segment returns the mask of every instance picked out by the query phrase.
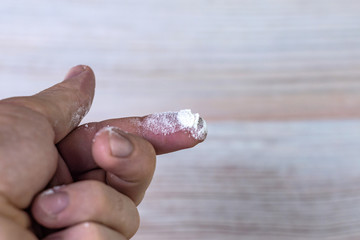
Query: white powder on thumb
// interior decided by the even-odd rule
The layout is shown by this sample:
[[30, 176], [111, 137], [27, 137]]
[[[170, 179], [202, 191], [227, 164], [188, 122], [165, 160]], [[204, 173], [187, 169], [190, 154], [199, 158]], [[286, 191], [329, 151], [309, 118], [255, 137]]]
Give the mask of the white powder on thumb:
[[156, 134], [166, 135], [174, 133], [180, 131], [185, 130], [189, 132], [191, 136], [198, 140], [205, 140], [207, 133], [207, 128], [205, 120], [200, 117], [198, 113], [193, 114], [190, 109], [185, 109], [178, 112], [169, 112], [157, 113], [149, 115], [144, 119], [142, 123], [142, 127]]

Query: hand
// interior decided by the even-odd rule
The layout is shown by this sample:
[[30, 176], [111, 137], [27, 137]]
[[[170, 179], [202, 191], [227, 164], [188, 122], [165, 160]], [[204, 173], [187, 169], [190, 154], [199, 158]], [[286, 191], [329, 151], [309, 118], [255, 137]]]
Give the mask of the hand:
[[[28, 217], [21, 209], [28, 207], [33, 197], [48, 184], [55, 173], [52, 183], [71, 183], [73, 179], [94, 179], [106, 181], [112, 186], [130, 196], [136, 203], [140, 202], [152, 176], [155, 162], [154, 152], [163, 153], [193, 146], [203, 139], [189, 138], [190, 128], [182, 129], [166, 136], [155, 134], [147, 127], [155, 125], [144, 124], [149, 117], [120, 119], [91, 124], [79, 128], [63, 139], [80, 121], [89, 108], [92, 100], [94, 85], [94, 77], [91, 69], [79, 66], [71, 70], [65, 81], [32, 97], [7, 99], [0, 102], [0, 152], [1, 156], [0, 183], [1, 200], [0, 211], [0, 233], [7, 239], [35, 239], [30, 231], [26, 230], [30, 222]], [[55, 190], [53, 195], [51, 191], [37, 197], [33, 206], [34, 217], [45, 226], [56, 228], [61, 227], [69, 227], [59, 233], [67, 239], [91, 232], [92, 236], [103, 235], [117, 235], [121, 233], [127, 237], [132, 235], [138, 224], [138, 216], [134, 204], [124, 195], [97, 181], [81, 181]], [[122, 136], [129, 141], [132, 148], [128, 156], [124, 156], [124, 141], [120, 144], [112, 144], [108, 141], [114, 137]], [[54, 217], [50, 212], [54, 202], [68, 205]], [[124, 133], [118, 128], [107, 128], [97, 131], [104, 125], [114, 125], [134, 134]], [[60, 153], [64, 156], [64, 162], [54, 145], [59, 142]], [[53, 201], [58, 196], [65, 196], [64, 201]], [[113, 214], [113, 209], [119, 209], [121, 215]], [[87, 225], [79, 223], [84, 221], [93, 221]], [[124, 203], [122, 208], [116, 205], [120, 202]], [[116, 156], [121, 155], [120, 162], [118, 157], [114, 157], [113, 148]], [[119, 216], [127, 221], [118, 221]], [[145, 137], [151, 144], [139, 136]], [[75, 161], [77, 156], [81, 161]], [[95, 143], [91, 144], [94, 136]]]
[[[132, 198], [135, 203], [139, 204], [151, 180], [155, 166], [155, 151], [164, 153], [178, 149], [189, 147], [201, 141], [189, 136], [185, 130], [164, 136], [155, 134], [145, 127], [140, 128], [152, 115], [142, 118], [132, 118], [108, 120], [98, 123], [89, 123], [78, 128], [59, 143], [59, 149], [66, 162], [60, 165], [53, 181], [54, 185], [70, 183], [73, 176], [76, 180], [93, 179], [107, 183], [119, 191]], [[104, 228], [100, 225], [91, 225], [77, 224], [86, 221], [98, 222], [111, 228], [116, 229], [128, 238], [134, 235], [139, 225], [138, 212], [129, 211], [134, 203], [124, 196], [112, 190], [108, 191], [105, 185], [92, 181], [89, 186], [83, 182], [76, 189], [73, 201], [67, 200], [73, 191], [68, 194], [68, 188], [71, 184], [66, 187], [61, 187], [61, 193], [58, 188], [48, 191], [35, 200], [33, 207], [33, 214], [36, 220], [44, 226], [57, 229], [67, 227], [65, 231], [57, 232], [54, 236], [61, 235], [63, 239], [70, 239], [70, 235], [77, 239], [80, 235], [90, 239], [95, 238], [94, 231], [84, 231], [84, 226], [91, 226], [95, 229]], [[105, 127], [111, 124], [119, 126], [123, 129], [128, 131], [135, 130], [143, 135], [147, 135], [152, 144], [137, 135], [126, 133], [115, 127]], [[107, 229], [107, 231], [95, 231], [96, 233], [116, 235], [114, 231]], [[125, 209], [122, 203], [120, 208], [114, 199], [127, 203]], [[51, 209], [55, 208], [56, 214], [48, 210], [49, 204]], [[72, 202], [73, 206], [63, 206], [64, 201], [67, 205]], [[57, 197], [52, 196], [53, 192], [59, 193]], [[165, 144], [166, 140], [173, 141]], [[45, 205], [45, 212], [41, 205]], [[128, 216], [124, 223], [124, 216]], [[176, 142], [173, 137], [179, 138]], [[92, 235], [87, 237], [86, 233]], [[113, 210], [118, 208], [118, 212]], [[64, 174], [70, 170], [70, 173]], [[83, 194], [75, 194], [79, 192]]]

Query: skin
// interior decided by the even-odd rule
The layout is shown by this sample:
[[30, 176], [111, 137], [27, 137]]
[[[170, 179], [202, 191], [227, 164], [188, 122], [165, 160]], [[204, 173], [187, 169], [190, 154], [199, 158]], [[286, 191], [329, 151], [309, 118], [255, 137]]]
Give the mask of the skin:
[[[71, 69], [62, 82], [33, 96], [11, 98], [0, 101], [0, 239], [46, 239], [67, 239], [130, 239], [139, 228], [139, 216], [136, 206], [140, 203], [155, 171], [156, 154], [162, 154], [194, 146], [203, 140], [195, 140], [186, 130], [163, 136], [154, 134], [149, 130], [143, 129], [141, 123], [147, 117], [112, 119], [80, 126], [78, 124], [89, 109], [94, 96], [95, 80], [93, 71], [88, 67], [80, 65]], [[44, 192], [48, 187], [61, 186]]]

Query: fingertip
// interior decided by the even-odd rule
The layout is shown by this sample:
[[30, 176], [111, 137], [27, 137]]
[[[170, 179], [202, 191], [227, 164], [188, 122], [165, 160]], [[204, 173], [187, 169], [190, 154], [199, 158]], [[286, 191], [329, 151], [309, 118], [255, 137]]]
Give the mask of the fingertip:
[[156, 154], [159, 155], [177, 151], [194, 147], [195, 146], [205, 140], [200, 140], [193, 138], [189, 132], [185, 131], [180, 131], [169, 135], [164, 136], [160, 135], [154, 134], [150, 132], [146, 134], [146, 138], [151, 142], [156, 142]]
[[57, 219], [57, 215], [63, 211], [69, 204], [70, 198], [67, 192], [61, 190], [66, 186], [64, 185], [62, 186], [56, 186], [43, 192], [36, 197], [31, 207], [31, 211], [34, 218], [39, 224], [50, 226], [47, 224], [51, 224]]
[[144, 117], [141, 122], [142, 131], [147, 132], [151, 132], [152, 134], [165, 136], [180, 132], [189, 134], [189, 136], [195, 140], [202, 141], [206, 138], [207, 132], [207, 128], [206, 121], [197, 113], [192, 113], [190, 109], [186, 109], [176, 112], [167, 112], [151, 114]]
[[145, 191], [149, 184], [155, 171], [156, 159], [155, 151], [153, 147], [149, 142], [138, 136], [121, 131], [118, 127], [107, 127], [103, 128], [95, 135], [92, 147], [93, 158], [95, 163], [101, 168], [106, 171], [106, 183], [131, 198], [137, 204], [141, 202]]
[[90, 99], [86, 99], [90, 108], [94, 95], [95, 87], [95, 75], [93, 70], [89, 66], [85, 65], [78, 65], [73, 67], [68, 71], [68, 72], [62, 84], [66, 85], [68, 84], [73, 88], [80, 90], [81, 93], [85, 93]]
[[208, 132], [206, 121], [197, 113], [192, 113], [190, 109], [187, 109], [176, 112], [167, 112], [151, 114], [144, 117], [140, 118], [138, 124], [141, 129], [141, 135], [143, 136], [155, 145], [157, 154], [162, 154], [182, 149], [194, 147], [196, 145], [202, 142], [206, 139]]
[[43, 226], [50, 229], [70, 228], [85, 221], [95, 222], [108, 227], [129, 237], [134, 235], [138, 228], [139, 224], [139, 215], [134, 203], [126, 196], [116, 191], [112, 188], [98, 181], [82, 181], [71, 184], [52, 188], [45, 191], [38, 195], [34, 201], [32, 208], [32, 213], [36, 221]]
[[27, 98], [24, 105], [29, 106], [30, 109], [40, 113], [48, 119], [54, 130], [55, 134], [55, 141], [56, 143], [63, 138], [78, 125], [90, 109], [94, 97], [95, 87], [95, 75], [91, 68], [85, 65], [79, 65], [70, 69], [70, 70], [63, 81], [31, 97]]
[[199, 119], [199, 121], [197, 126], [197, 130], [195, 132], [195, 139], [199, 140], [199, 142], [204, 142], [208, 134], [208, 130], [207, 123], [201, 116]]
[[86, 70], [87, 70], [88, 66], [86, 65], [79, 65], [72, 67], [68, 72], [65, 77], [64, 80], [67, 80], [75, 77], [80, 74]]
[[95, 90], [95, 76], [93, 70], [89, 66], [85, 65], [78, 65], [72, 68], [71, 68], [67, 75], [65, 79], [61, 84], [66, 87], [78, 90], [77, 99], [74, 99], [74, 103], [78, 107], [72, 113], [70, 124], [72, 128], [78, 125], [86, 114], [88, 113], [91, 107], [94, 98]]

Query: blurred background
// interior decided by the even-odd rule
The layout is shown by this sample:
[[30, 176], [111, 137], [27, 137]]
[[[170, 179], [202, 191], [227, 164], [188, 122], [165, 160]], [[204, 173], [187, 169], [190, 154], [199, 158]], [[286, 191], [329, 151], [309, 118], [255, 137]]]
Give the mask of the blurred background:
[[209, 133], [207, 141], [193, 149], [158, 157], [157, 172], [145, 198], [139, 208], [142, 220], [141, 227], [134, 240], [197, 239], [217, 240], [296, 239], [360, 239], [360, 1], [352, 0], [139, 0], [69, 0], [57, 1], [35, 0], [2, 0], [0, 4], [0, 98], [32, 94], [62, 80], [69, 68], [78, 64], [86, 64], [92, 67], [97, 77], [96, 97], [92, 109], [83, 122], [189, 108], [199, 113], [208, 121]]

